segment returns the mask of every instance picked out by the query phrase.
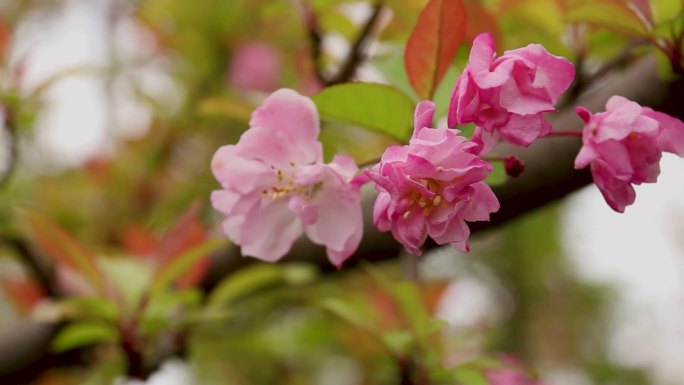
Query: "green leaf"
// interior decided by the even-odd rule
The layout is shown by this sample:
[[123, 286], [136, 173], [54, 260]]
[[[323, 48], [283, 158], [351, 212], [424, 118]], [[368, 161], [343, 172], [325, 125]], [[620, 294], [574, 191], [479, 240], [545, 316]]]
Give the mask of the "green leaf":
[[415, 338], [411, 332], [405, 331], [395, 331], [389, 332], [382, 333], [382, 339], [385, 345], [398, 356], [405, 355], [413, 344], [415, 340]]
[[461, 0], [430, 0], [420, 13], [417, 23], [407, 41], [404, 57], [405, 68], [410, 82], [419, 97], [423, 99], [432, 99], [437, 88], [452, 62], [464, 38], [466, 29], [466, 12]]
[[64, 317], [69, 319], [92, 320], [100, 320], [114, 323], [119, 317], [119, 311], [115, 305], [105, 298], [93, 297], [72, 297], [60, 300], [57, 305]]
[[358, 304], [353, 303], [349, 301], [337, 298], [327, 298], [320, 302], [321, 307], [345, 322], [361, 330], [373, 335], [376, 335], [377, 328], [375, 324], [371, 319], [367, 317], [367, 311]]
[[473, 369], [469, 367], [457, 367], [453, 372], [454, 377], [455, 377], [460, 385], [488, 385], [489, 382], [482, 372], [478, 370]]
[[219, 306], [223, 304], [234, 300], [245, 295], [256, 291], [264, 287], [281, 281], [283, 276], [278, 266], [270, 264], [257, 264], [243, 269], [232, 275], [227, 277], [221, 281], [211, 293], [208, 300], [209, 306]]
[[414, 103], [407, 95], [395, 88], [387, 85], [372, 83], [347, 83], [326, 88], [312, 97], [321, 117], [328, 120], [351, 124], [386, 134], [400, 141], [406, 141], [411, 134]]
[[131, 311], [137, 308], [139, 302], [145, 293], [153, 276], [153, 267], [148, 263], [143, 260], [123, 257], [113, 257], [109, 258], [101, 258], [99, 261], [99, 266], [120, 295], [123, 301], [124, 311]]
[[63, 328], [58, 334], [52, 342], [51, 347], [52, 351], [57, 353], [81, 347], [102, 343], [114, 343], [118, 341], [118, 334], [114, 326], [98, 323], [74, 323]]
[[614, 32], [630, 36], [640, 37], [649, 35], [648, 29], [637, 16], [624, 4], [597, 2], [589, 2], [573, 9], [567, 13], [566, 21], [571, 22], [583, 22], [608, 29]]
[[485, 182], [491, 186], [496, 186], [505, 183], [508, 177], [506, 173], [505, 168], [503, 162], [499, 161], [496, 161], [491, 163], [494, 168], [486, 178]]
[[190, 249], [174, 259], [171, 263], [165, 265], [162, 269], [158, 270], [156, 275], [152, 282], [150, 290], [150, 296], [154, 296], [167, 289], [174, 281], [185, 273], [189, 269], [200, 259], [209, 254], [221, 248], [226, 246], [227, 242], [223, 239], [210, 239]]

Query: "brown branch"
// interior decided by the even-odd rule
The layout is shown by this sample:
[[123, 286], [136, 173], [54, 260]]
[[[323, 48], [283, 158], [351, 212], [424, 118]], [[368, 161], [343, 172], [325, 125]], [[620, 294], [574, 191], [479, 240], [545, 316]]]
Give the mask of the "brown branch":
[[366, 53], [366, 49], [376, 28], [382, 12], [384, 1], [380, 0], [373, 5], [372, 12], [359, 32], [357, 38], [352, 44], [349, 52], [343, 63], [335, 75], [328, 77], [326, 76], [322, 67], [323, 39], [315, 14], [308, 3], [303, 3], [303, 17], [309, 38], [310, 42], [312, 60], [314, 64], [315, 74], [319, 81], [326, 86], [338, 84], [346, 82], [352, 79], [361, 63], [365, 60]]
[[6, 239], [0, 239], [0, 244], [4, 244], [14, 250], [20, 260], [28, 270], [45, 294], [51, 297], [59, 297], [60, 294], [56, 286], [53, 272], [42, 260], [39, 256], [34, 253], [32, 249], [24, 240], [16, 238], [8, 238]]
[[325, 85], [333, 85], [349, 81], [354, 77], [359, 66], [365, 59], [367, 46], [371, 39], [373, 33], [377, 26], [378, 21], [383, 8], [383, 1], [379, 0], [374, 4], [371, 15], [366, 22], [351, 47], [349, 54], [336, 75], [327, 81]]

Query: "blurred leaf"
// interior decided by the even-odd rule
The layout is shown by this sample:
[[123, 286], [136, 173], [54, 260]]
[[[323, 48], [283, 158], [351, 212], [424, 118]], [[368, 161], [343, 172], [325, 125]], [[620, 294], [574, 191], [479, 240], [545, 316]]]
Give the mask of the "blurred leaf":
[[56, 263], [60, 263], [70, 267], [79, 273], [101, 293], [105, 293], [104, 277], [95, 262], [94, 257], [77, 239], [50, 219], [39, 212], [28, 209], [24, 209], [22, 212], [31, 234], [34, 240], [43, 252], [53, 259]]
[[483, 373], [479, 370], [474, 369], [470, 367], [460, 366], [453, 370], [453, 374], [457, 381], [459, 385], [488, 385], [489, 382]]
[[148, 287], [153, 276], [153, 267], [147, 262], [139, 259], [127, 258], [102, 258], [99, 262], [101, 268], [105, 273], [120, 295], [126, 311], [133, 311], [138, 308], [139, 303]]
[[[161, 240], [157, 249], [154, 255], [155, 261], [158, 265], [158, 269], [161, 269], [180, 255], [186, 251], [200, 244], [206, 240], [207, 233], [199, 219], [200, 208], [201, 208], [199, 201], [195, 201], [170, 227]], [[178, 278], [177, 283], [179, 287], [191, 287], [198, 283], [203, 277], [209, 265], [209, 255], [207, 254], [194, 263], [187, 271]]]
[[648, 36], [649, 32], [647, 28], [639, 17], [625, 4], [620, 1], [609, 1], [593, 2], [594, 1], [577, 6], [570, 10], [566, 16], [566, 20], [570, 22], [584, 22], [593, 25], [609, 29], [615, 32], [635, 37]]
[[60, 331], [51, 344], [51, 350], [56, 353], [62, 352], [86, 346], [103, 343], [114, 343], [119, 340], [117, 331], [113, 326], [97, 323], [75, 323], [66, 326]]
[[420, 14], [418, 21], [407, 42], [404, 57], [406, 71], [411, 85], [421, 99], [432, 99], [434, 93], [452, 62], [465, 35], [466, 27], [466, 16], [465, 9], [461, 0], [430, 0]]
[[393, 331], [389, 332], [381, 333], [381, 337], [385, 345], [398, 356], [404, 355], [405, 353], [409, 351], [414, 342], [415, 338], [411, 332], [405, 331]]
[[21, 278], [8, 277], [4, 277], [0, 280], [0, 284], [6, 297], [10, 300], [16, 310], [21, 314], [28, 314], [45, 296], [45, 294], [40, 286], [34, 280], [25, 277]]
[[253, 107], [239, 99], [228, 96], [217, 96], [200, 100], [197, 104], [197, 108], [199, 115], [206, 117], [216, 117], [233, 119], [241, 122], [248, 123], [250, 119]]
[[414, 103], [408, 96], [397, 89], [390, 86], [373, 83], [347, 83], [326, 88], [312, 97], [322, 118], [351, 124], [386, 134], [401, 141], [405, 141], [410, 135]]
[[69, 297], [71, 298], [60, 299], [57, 305], [65, 319], [90, 320], [94, 320], [107, 321], [112, 323], [116, 322], [119, 316], [119, 312], [116, 306], [105, 298], [87, 297]]
[[188, 250], [176, 257], [168, 264], [157, 271], [152, 283], [150, 290], [150, 296], [153, 297], [169, 287], [173, 282], [181, 276], [198, 261], [205, 256], [223, 247], [227, 247], [227, 241], [223, 239], [210, 239]]
[[191, 317], [191, 311], [197, 308], [201, 302], [202, 298], [202, 293], [196, 289], [184, 289], [176, 291], [166, 291], [152, 297], [145, 308], [138, 329], [139, 333], [145, 336], [149, 336], [160, 333], [168, 332], [181, 326], [187, 317]]
[[506, 173], [505, 168], [503, 162], [499, 161], [496, 161], [491, 163], [494, 168], [487, 177], [485, 181], [488, 185], [493, 186], [497, 186], [505, 183], [508, 177]]
[[337, 298], [327, 298], [320, 302], [320, 306], [343, 321], [359, 329], [377, 337], [377, 325], [368, 317], [363, 315], [368, 315], [365, 309], [350, 301]]
[[255, 292], [265, 287], [285, 282], [295, 284], [301, 284], [309, 282], [315, 278], [317, 274], [313, 267], [308, 265], [298, 264], [276, 265], [263, 263], [249, 266], [223, 279], [209, 295], [208, 304], [211, 306], [219, 306]]

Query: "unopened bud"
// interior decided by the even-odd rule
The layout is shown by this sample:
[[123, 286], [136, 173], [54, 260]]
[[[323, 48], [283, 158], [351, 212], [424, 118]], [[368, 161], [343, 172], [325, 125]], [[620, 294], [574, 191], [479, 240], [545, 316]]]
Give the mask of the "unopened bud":
[[504, 159], [504, 164], [505, 170], [508, 175], [512, 177], [518, 177], [525, 169], [525, 163], [520, 159], [514, 156], [509, 156]]

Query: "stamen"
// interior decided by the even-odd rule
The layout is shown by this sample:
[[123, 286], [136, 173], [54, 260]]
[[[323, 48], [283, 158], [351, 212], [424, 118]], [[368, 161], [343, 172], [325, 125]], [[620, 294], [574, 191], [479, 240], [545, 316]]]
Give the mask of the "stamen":
[[436, 196], [433, 200], [433, 205], [436, 206], [440, 205], [440, 204], [442, 201], [442, 197], [438, 195], [439, 196]]
[[411, 212], [410, 210], [408, 211], [407, 211], [403, 214], [403, 218], [406, 219], [410, 216]]

